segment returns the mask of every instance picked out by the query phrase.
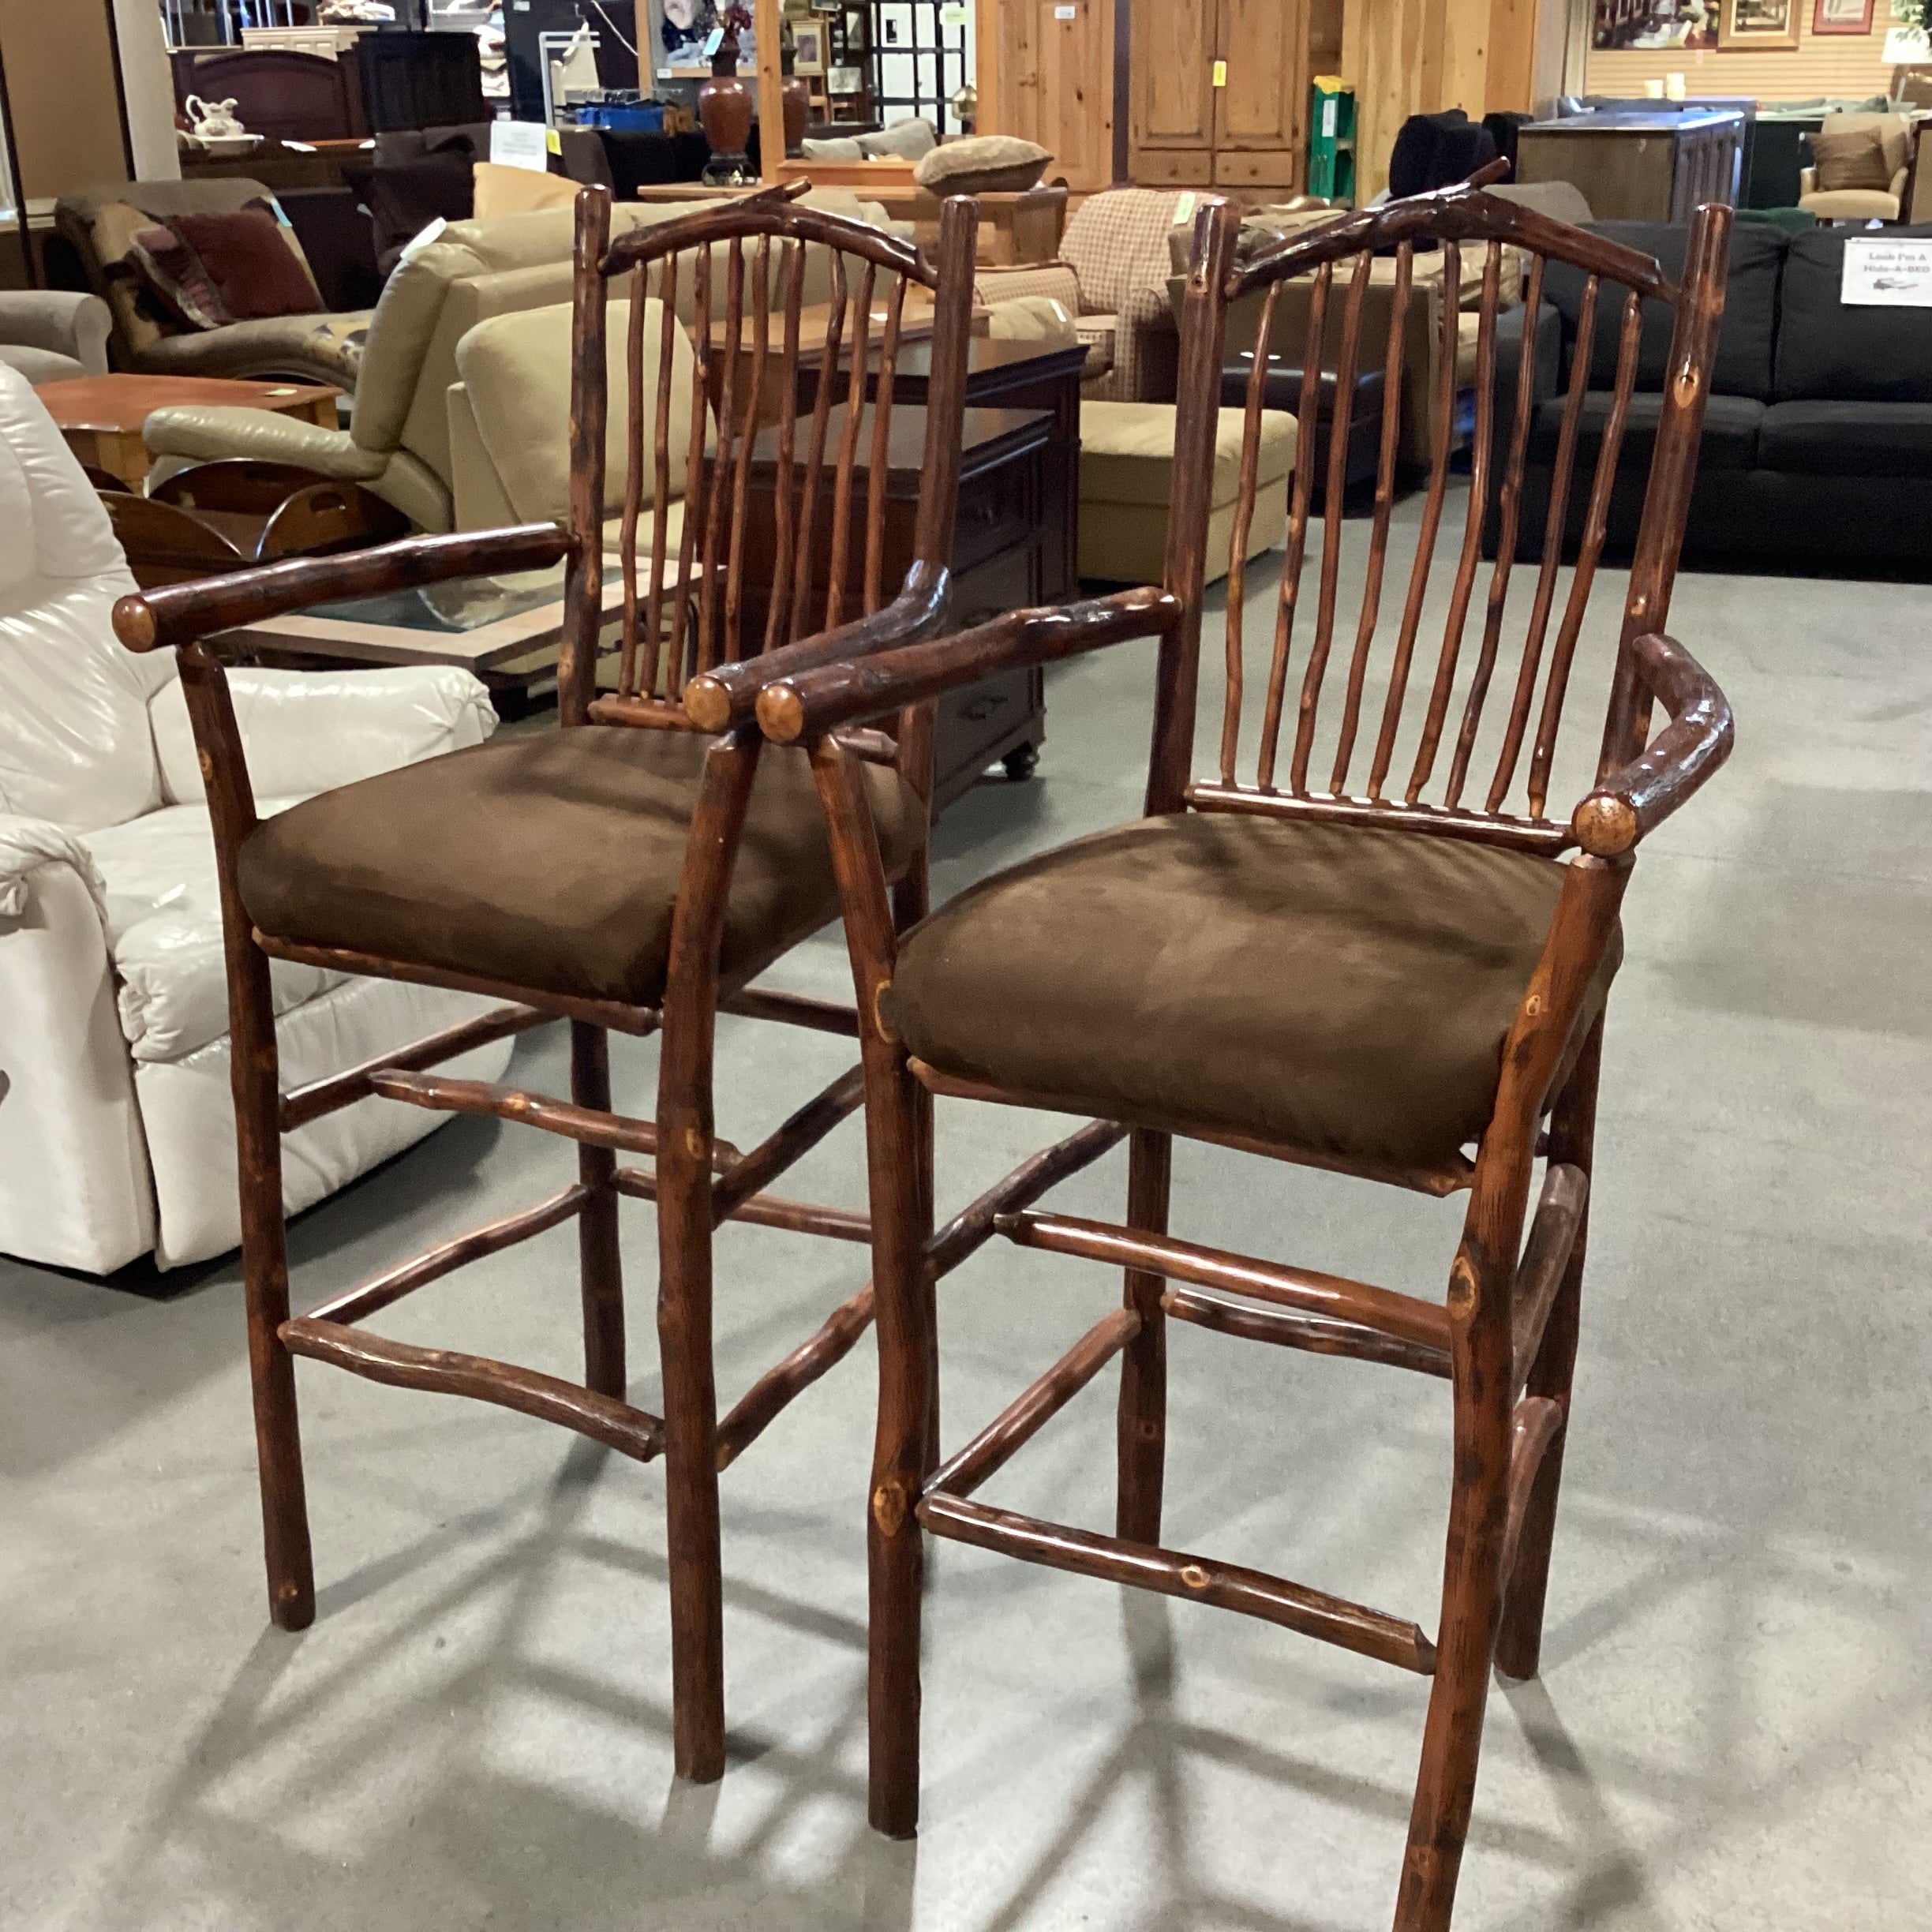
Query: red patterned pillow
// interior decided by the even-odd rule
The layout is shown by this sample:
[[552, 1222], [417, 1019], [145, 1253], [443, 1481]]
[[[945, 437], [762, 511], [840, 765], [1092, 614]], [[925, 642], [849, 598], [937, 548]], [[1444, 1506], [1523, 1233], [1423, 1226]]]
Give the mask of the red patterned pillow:
[[240, 320], [323, 312], [325, 306], [305, 260], [285, 238], [278, 219], [257, 206], [229, 213], [175, 216], [168, 226], [198, 256], [230, 320]]
[[227, 309], [219, 292], [195, 249], [169, 226], [158, 224], [136, 232], [129, 245], [129, 257], [152, 292], [165, 311], [190, 329], [205, 330], [223, 326], [235, 319]]

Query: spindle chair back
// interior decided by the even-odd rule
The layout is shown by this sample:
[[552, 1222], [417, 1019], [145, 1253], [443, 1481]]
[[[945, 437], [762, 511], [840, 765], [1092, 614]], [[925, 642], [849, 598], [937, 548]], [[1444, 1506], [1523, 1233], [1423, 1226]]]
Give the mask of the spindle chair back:
[[[616, 548], [623, 578], [617, 700], [597, 715], [642, 722], [653, 700], [676, 706], [691, 678], [878, 613], [889, 593], [883, 573], [894, 375], [912, 298], [929, 326], [940, 270], [911, 242], [796, 202], [800, 182], [665, 224], [632, 228], [612, 243], [592, 235], [578, 261], [598, 248], [601, 264], [594, 280], [580, 267], [573, 421], [585, 444], [574, 469], [573, 523], [581, 546], [604, 519], [607, 459], [594, 429], [607, 420], [608, 369], [622, 369], [627, 451]], [[914, 541], [913, 593], [930, 597], [947, 564], [957, 497], [958, 402], [936, 392], [926, 421], [925, 477]], [[818, 380], [809, 414], [794, 413], [801, 368], [863, 369], [875, 358], [876, 378], [867, 384]], [[751, 515], [769, 515], [769, 584], [748, 585], [743, 562]], [[695, 351], [695, 378], [682, 399], [673, 384], [681, 331]], [[613, 290], [626, 298], [620, 360], [607, 341]], [[761, 455], [776, 468], [769, 497], [750, 489]], [[754, 635], [747, 627], [747, 601], [764, 605]], [[824, 304], [806, 304], [808, 286], [829, 290]]]
[[[180, 585], [122, 601], [115, 624], [130, 650], [175, 646], [208, 786], [226, 931], [249, 1334], [271, 1616], [286, 1628], [313, 1620], [315, 1592], [292, 1361], [300, 1354], [395, 1386], [467, 1395], [563, 1425], [635, 1459], [666, 1462], [676, 1766], [692, 1780], [719, 1777], [724, 1753], [718, 1476], [795, 1397], [852, 1349], [872, 1320], [871, 1291], [863, 1288], [719, 1417], [712, 1360], [712, 1241], [728, 1219], [864, 1243], [865, 1215], [777, 1195], [773, 1184], [861, 1104], [856, 1066], [743, 1152], [717, 1134], [712, 1104], [713, 1044], [720, 1011], [852, 1038], [855, 1010], [751, 983], [839, 908], [823, 826], [802, 755], [766, 751], [753, 716], [760, 647], [782, 638], [806, 662], [928, 634], [945, 616], [959, 464], [977, 211], [968, 198], [945, 202], [934, 254], [773, 190], [612, 239], [608, 191], [587, 188], [576, 201], [569, 524], [429, 538]], [[557, 736], [525, 732], [369, 778], [260, 820], [214, 634], [306, 605], [561, 561], [565, 565]], [[576, 1143], [577, 1179], [539, 1205], [461, 1236], [291, 1318], [283, 1222], [282, 1136], [374, 1098], [440, 1111], [494, 1115]], [[429, 1281], [569, 1222], [578, 1230], [585, 1366], [582, 1385], [533, 1368], [373, 1335], [360, 1324]], [[507, 1004], [343, 1073], [282, 1092], [268, 960], [479, 993]], [[912, 570], [882, 604], [880, 477], [862, 500], [853, 485], [861, 439], [889, 436], [894, 361], [912, 290], [931, 302], [924, 476]], [[849, 733], [892, 826], [885, 849], [902, 922], [923, 912], [933, 728], [930, 706], [911, 707], [897, 734]], [[617, 1207], [625, 1196], [657, 1202], [662, 1417], [629, 1401]], [[571, 1022], [569, 1098], [435, 1071], [451, 1058], [561, 1017]], [[764, 635], [746, 636], [747, 477], [760, 424], [776, 418], [779, 558]], [[792, 420], [802, 355], [867, 357], [878, 296], [882, 363], [871, 406]], [[663, 1035], [653, 1118], [614, 1111], [608, 1035]], [[608, 549], [623, 574], [614, 689], [600, 692]], [[728, 691], [713, 676], [695, 711], [682, 701], [686, 678], [748, 650]], [[801, 322], [808, 271], [830, 286], [830, 316], [813, 343]], [[824, 524], [830, 587], [815, 597], [814, 533]], [[608, 528], [606, 484], [619, 487], [617, 530]]]
[[[1165, 582], [844, 662], [768, 661], [757, 713], [769, 739], [810, 747], [841, 882], [864, 1052], [882, 1376], [871, 1496], [871, 1817], [882, 1832], [907, 1836], [917, 1821], [923, 1533], [1256, 1616], [1433, 1679], [1395, 1919], [1398, 1932], [1446, 1932], [1470, 1817], [1490, 1667], [1534, 1674], [1577, 1337], [1604, 1000], [1621, 952], [1617, 911], [1638, 841], [1720, 766], [1732, 731], [1723, 693], [1664, 632], [1724, 298], [1728, 208], [1698, 211], [1679, 282], [1632, 250], [1484, 193], [1481, 182], [1344, 215], [1238, 263], [1234, 210], [1211, 200], [1198, 215], [1186, 292]], [[1243, 1567], [1161, 1546], [1169, 1319], [1225, 1335], [1406, 1368], [1451, 1383], [1455, 1455], [1437, 1630]], [[910, 930], [895, 927], [856, 757], [838, 736], [846, 723], [1000, 672], [1150, 635], [1160, 640], [1145, 818], [983, 878]], [[1168, 1234], [1174, 1136], [1443, 1195], [1469, 1193], [1462, 1238], [1440, 1299], [1242, 1256]], [[954, 1455], [940, 1462], [934, 1282], [990, 1236], [1124, 1268], [1121, 1302]], [[1474, 434], [1466, 498], [1451, 510], [1455, 310], [1444, 314], [1440, 407], [1412, 564], [1391, 570], [1402, 321], [1418, 245], [1482, 250]], [[1674, 325], [1638, 543], [1593, 708], [1604, 720], [1593, 784], [1567, 817], [1550, 810], [1564, 712], [1586, 701], [1577, 671], [1591, 592], [1604, 586], [1604, 508], [1627, 449], [1642, 303], [1666, 305]], [[972, 1494], [1117, 1355], [1120, 1357], [1114, 1535], [987, 1506]], [[1226, 601], [1226, 702], [1211, 777], [1195, 774], [1196, 715], [1226, 313], [1258, 291], [1265, 312], [1249, 392]], [[1313, 275], [1286, 549], [1270, 623], [1255, 623], [1244, 556], [1256, 495], [1263, 376], [1278, 290]], [[1094, 1116], [934, 1230], [927, 1109], [934, 1095]], [[1371, 256], [1393, 250], [1395, 305], [1376, 489], [1353, 620], [1342, 610], [1347, 413]], [[1558, 425], [1555, 507], [1540, 534], [1519, 528], [1524, 462], [1537, 397], [1528, 348], [1550, 265], [1584, 274], [1583, 331]], [[1046, 1189], [1127, 1140], [1125, 1225], [1031, 1211]], [[1317, 567], [1307, 568], [1324, 310], [1344, 305]], [[1617, 315], [1616, 388], [1589, 463], [1583, 402], [1595, 315]], [[1496, 395], [1504, 255], [1528, 258], [1521, 373]], [[1460, 518], [1443, 628], [1425, 627], [1436, 550]], [[1590, 504], [1574, 567], [1559, 556], [1573, 477]]]
[[[1443, 832], [1556, 852], [1576, 842], [1566, 819], [1550, 817], [1551, 778], [1581, 638], [1603, 560], [1611, 492], [1626, 456], [1646, 302], [1666, 305], [1676, 315], [1670, 365], [1612, 680], [1597, 694], [1604, 725], [1599, 769], [1610, 770], [1642, 747], [1641, 681], [1628, 649], [1639, 636], [1665, 628], [1705, 399], [1695, 380], [1711, 355], [1722, 298], [1728, 219], [1715, 211], [1698, 219], [1680, 284], [1641, 252], [1466, 187], [1369, 208], [1291, 237], [1227, 271], [1214, 288], [1189, 281], [1195, 346], [1209, 350], [1230, 301], [1260, 297], [1262, 311], [1246, 393], [1240, 481], [1227, 571], [1224, 698], [1215, 775], [1188, 787], [1199, 808], [1258, 811]], [[1445, 288], [1462, 286], [1466, 249], [1481, 258], [1468, 488], [1458, 512], [1448, 505], [1461, 312], [1442, 303], [1431, 456], [1413, 560], [1391, 579], [1387, 564], [1396, 481], [1402, 341], [1417, 243], [1443, 249]], [[1276, 345], [1301, 371], [1286, 545], [1271, 608], [1251, 608], [1245, 552], [1256, 499], [1264, 387], [1281, 285], [1294, 276], [1312, 279], [1301, 340]], [[1532, 328], [1515, 337], [1515, 383], [1500, 393], [1496, 380], [1509, 251], [1521, 256], [1518, 320], [1538, 315], [1551, 263], [1583, 275], [1574, 353], [1560, 408], [1547, 515], [1530, 530], [1519, 514], [1530, 443], [1539, 414]], [[1373, 513], [1363, 543], [1345, 515], [1345, 474], [1365, 297], [1374, 264], [1392, 255], [1393, 287]], [[1167, 585], [1184, 597], [1199, 578], [1189, 519], [1176, 515], [1166, 562]], [[1616, 371], [1604, 402], [1590, 394], [1593, 343], [1613, 317]], [[1325, 339], [1340, 417], [1320, 443], [1316, 432]], [[1362, 557], [1362, 594], [1350, 613], [1342, 593], [1343, 556], [1353, 548]], [[1447, 563], [1451, 576], [1440, 630], [1428, 624], [1428, 592]], [[1580, 545], [1566, 558], [1563, 539], [1577, 493], [1586, 504]], [[1175, 717], [1193, 711], [1188, 693], [1163, 692]], [[1533, 588], [1511, 602], [1520, 557]], [[1319, 523], [1320, 561], [1309, 582], [1309, 536]]]

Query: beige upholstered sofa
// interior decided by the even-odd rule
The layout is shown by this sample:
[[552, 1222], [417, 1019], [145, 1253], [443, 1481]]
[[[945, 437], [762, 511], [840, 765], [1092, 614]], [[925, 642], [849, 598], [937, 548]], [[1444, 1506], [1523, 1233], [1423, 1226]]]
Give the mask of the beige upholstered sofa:
[[114, 369], [155, 374], [223, 377], [285, 377], [355, 389], [370, 315], [366, 311], [290, 316], [238, 322], [206, 331], [188, 330], [167, 317], [150, 298], [129, 257], [130, 244], [140, 230], [173, 215], [234, 212], [256, 200], [274, 201], [269, 189], [252, 178], [121, 183], [63, 197], [55, 204], [55, 227], [78, 255], [92, 293], [107, 303], [113, 320], [108, 357]]

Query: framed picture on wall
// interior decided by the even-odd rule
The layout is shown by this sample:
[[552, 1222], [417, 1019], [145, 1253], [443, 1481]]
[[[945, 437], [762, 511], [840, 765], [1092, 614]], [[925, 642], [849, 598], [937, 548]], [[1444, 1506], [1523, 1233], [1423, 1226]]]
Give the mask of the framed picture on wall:
[[800, 75], [817, 75], [824, 73], [825, 62], [824, 28], [818, 24], [799, 24], [793, 28], [794, 72]]
[[[1795, 51], [1799, 44], [1798, 7], [1801, 0], [1722, 0], [1719, 42], [1720, 51]], [[1814, 4], [1824, 5], [1826, 0], [1814, 0]]]
[[1873, 32], [1876, 0], [1814, 0], [1811, 31], [1815, 35], [1867, 36]]

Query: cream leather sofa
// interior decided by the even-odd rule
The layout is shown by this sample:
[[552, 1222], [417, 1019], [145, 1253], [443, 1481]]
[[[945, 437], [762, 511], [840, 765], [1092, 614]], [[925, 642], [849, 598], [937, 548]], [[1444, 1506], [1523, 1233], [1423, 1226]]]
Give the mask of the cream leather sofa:
[[[99, 499], [23, 376], [0, 368], [0, 1251], [39, 1263], [104, 1274], [151, 1250], [164, 1267], [223, 1252], [239, 1238], [221, 925], [212, 841], [193, 743], [171, 653], [137, 658], [120, 648], [109, 623], [113, 601], [134, 587]], [[428, 668], [329, 674], [236, 669], [230, 678], [263, 810], [278, 810], [309, 794], [485, 738], [495, 722], [482, 687], [462, 671]], [[490, 1002], [462, 994], [277, 964], [271, 968], [283, 1078], [290, 1088], [334, 1073], [485, 1010]], [[285, 1202], [290, 1212], [310, 1204], [429, 1132], [441, 1117], [369, 1100], [298, 1130], [284, 1142]], [[496, 1077], [511, 1050], [501, 1042], [451, 1064], [480, 1078]]]

